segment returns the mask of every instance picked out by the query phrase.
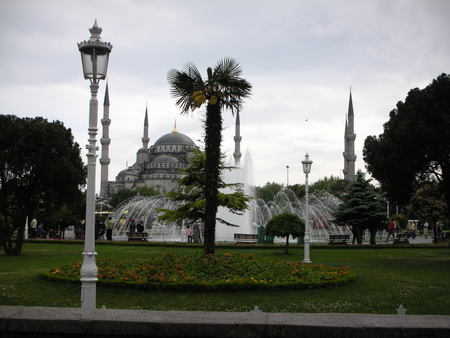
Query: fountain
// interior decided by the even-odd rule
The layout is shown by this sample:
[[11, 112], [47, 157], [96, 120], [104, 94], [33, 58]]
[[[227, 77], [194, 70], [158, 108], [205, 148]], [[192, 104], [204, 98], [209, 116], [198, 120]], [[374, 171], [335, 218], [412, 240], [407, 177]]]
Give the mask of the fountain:
[[137, 222], [142, 221], [144, 226], [144, 232], [147, 232], [151, 241], [184, 241], [185, 233], [180, 226], [173, 224], [167, 225], [158, 221], [158, 215], [161, 213], [156, 209], [161, 208], [171, 208], [175, 207], [175, 203], [166, 198], [159, 196], [135, 196], [121, 203], [113, 212], [110, 216], [114, 224], [113, 231], [113, 240], [127, 240], [126, 232], [128, 231], [128, 225], [131, 219], [135, 218]]
[[[114, 224], [113, 235], [114, 240], [126, 240], [127, 226], [132, 217], [138, 222], [142, 221], [149, 241], [179, 242], [187, 241], [184, 224], [166, 224], [158, 221], [158, 208], [172, 209], [176, 207], [176, 203], [162, 196], [147, 197], [143, 196], [135, 196], [119, 205], [111, 215]], [[232, 214], [227, 208], [219, 207], [217, 217], [237, 226], [231, 226], [216, 222], [216, 242], [234, 242], [234, 233], [249, 234], [256, 234], [258, 227], [265, 226], [272, 217], [285, 211], [296, 214], [304, 220], [305, 206], [304, 200], [297, 197], [291, 189], [284, 189], [277, 194], [274, 200], [267, 203], [260, 199], [252, 199], [249, 208], [243, 215]], [[341, 202], [338, 198], [324, 191], [310, 194], [309, 204], [310, 208], [310, 217], [312, 228], [312, 238], [315, 242], [325, 240], [330, 233], [349, 233], [347, 228], [334, 225], [331, 221], [333, 214]], [[228, 183], [243, 183], [244, 194], [254, 197], [252, 161], [248, 152], [247, 152], [243, 166], [235, 169], [223, 171], [223, 180]], [[226, 192], [232, 192], [229, 187]]]
[[[332, 223], [332, 215], [337, 209], [341, 202], [337, 197], [325, 191], [319, 191], [309, 195], [309, 210], [311, 226], [312, 231], [311, 236], [313, 241], [318, 242], [327, 239], [330, 233], [339, 234], [345, 234], [349, 233], [349, 228], [338, 226]], [[304, 220], [305, 216], [305, 204], [304, 200], [297, 197], [291, 189], [285, 189], [277, 193], [273, 201], [267, 202], [261, 199], [257, 199], [252, 207], [253, 217], [254, 222], [259, 226], [265, 226], [272, 217], [283, 212], [287, 212], [295, 214]]]

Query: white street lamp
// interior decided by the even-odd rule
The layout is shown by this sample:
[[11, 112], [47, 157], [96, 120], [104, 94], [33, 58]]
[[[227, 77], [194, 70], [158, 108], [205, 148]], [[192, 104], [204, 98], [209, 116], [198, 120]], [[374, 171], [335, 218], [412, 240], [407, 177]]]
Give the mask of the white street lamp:
[[88, 169], [86, 205], [85, 239], [83, 257], [83, 261], [80, 273], [81, 289], [81, 306], [82, 310], [95, 310], [96, 306], [96, 284], [98, 271], [95, 257], [97, 253], [95, 251], [95, 182], [96, 160], [96, 143], [98, 107], [97, 94], [99, 86], [99, 81], [106, 78], [109, 57], [112, 47], [110, 43], [101, 41], [100, 35], [102, 31], [96, 20], [93, 26], [90, 30], [91, 36], [89, 40], [78, 43], [78, 48], [81, 54], [84, 78], [90, 80], [90, 85], [91, 95], [89, 113], [89, 123], [88, 132], [89, 136], [87, 148]]
[[287, 183], [286, 188], [290, 187], [289, 186], [289, 165], [286, 165], [287, 173]]
[[303, 263], [313, 263], [310, 259], [310, 235], [309, 212], [309, 195], [308, 176], [311, 171], [311, 167], [313, 162], [309, 160], [309, 156], [306, 152], [305, 158], [302, 162], [303, 167], [303, 171], [305, 174], [305, 225], [304, 248], [304, 258]]

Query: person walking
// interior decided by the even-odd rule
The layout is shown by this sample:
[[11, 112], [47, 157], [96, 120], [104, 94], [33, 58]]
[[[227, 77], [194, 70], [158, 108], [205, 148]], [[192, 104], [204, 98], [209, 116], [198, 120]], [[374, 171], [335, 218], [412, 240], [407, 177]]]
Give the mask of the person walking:
[[108, 241], [112, 241], [112, 233], [114, 225], [114, 224], [112, 220], [111, 216], [107, 218], [106, 227], [106, 237]]
[[191, 225], [187, 225], [186, 230], [186, 232], [188, 243], [193, 243], [193, 229], [189, 226]]
[[412, 236], [414, 240], [416, 236], [416, 225], [414, 221], [411, 223], [410, 230], [411, 236]]
[[33, 218], [30, 225], [31, 229], [31, 236], [29, 237], [34, 238], [38, 237], [37, 236], [37, 226], [38, 222], [37, 222], [36, 218]]
[[130, 233], [132, 233], [136, 232], [136, 222], [135, 218], [131, 218], [130, 224], [129, 225]]
[[425, 222], [423, 226], [423, 234], [425, 239], [427, 239], [428, 233], [428, 229], [429, 225], [428, 222]]
[[201, 243], [200, 227], [199, 224], [202, 221], [197, 221], [194, 223], [193, 230], [193, 237], [194, 243]]
[[396, 222], [397, 221], [393, 220], [389, 223], [388, 228], [388, 235], [386, 241], [387, 243], [390, 237], [391, 236], [395, 237], [394, 236], [396, 228]]

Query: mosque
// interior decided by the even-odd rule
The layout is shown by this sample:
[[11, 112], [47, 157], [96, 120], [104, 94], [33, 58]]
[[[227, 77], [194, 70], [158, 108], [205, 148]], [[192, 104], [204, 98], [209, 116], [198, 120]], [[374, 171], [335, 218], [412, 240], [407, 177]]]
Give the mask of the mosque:
[[[104, 101], [104, 113], [101, 121], [103, 132], [100, 141], [102, 146], [100, 159], [101, 169], [100, 198], [107, 198], [123, 189], [132, 189], [140, 187], [151, 187], [162, 194], [176, 190], [178, 186], [177, 180], [183, 177], [179, 170], [187, 167], [196, 145], [190, 137], [177, 131], [176, 124], [172, 131], [160, 137], [153, 145], [149, 146], [148, 127], [149, 129], [147, 107], [145, 112], [142, 143], [142, 147], [137, 150], [135, 163], [119, 172], [114, 181], [108, 181], [108, 168], [110, 163], [109, 152], [110, 139], [109, 134], [109, 126], [111, 122], [109, 115], [109, 100], [108, 85], [106, 85]], [[354, 180], [356, 156], [354, 150], [354, 143], [356, 136], [354, 132], [354, 117], [352, 97], [350, 92], [348, 111], [346, 116], [344, 140], [345, 146], [343, 154], [344, 160], [344, 179], [350, 182]], [[235, 150], [233, 154], [235, 166], [239, 166], [241, 157], [240, 144], [242, 138], [240, 134], [240, 120], [238, 111], [236, 115], [234, 143], [235, 141]]]
[[[192, 139], [188, 136], [178, 131], [175, 125], [172, 131], [160, 137], [153, 145], [149, 146], [148, 127], [148, 111], [146, 107], [145, 113], [142, 142], [142, 147], [137, 150], [135, 163], [127, 168], [119, 172], [114, 181], [108, 181], [108, 167], [110, 163], [109, 154], [109, 145], [111, 140], [109, 137], [109, 126], [111, 122], [109, 115], [109, 98], [108, 87], [106, 85], [104, 103], [104, 114], [101, 120], [103, 131], [102, 137], [100, 141], [102, 148], [100, 161], [101, 169], [100, 198], [106, 198], [124, 189], [132, 189], [140, 187], [151, 187], [162, 194], [178, 189], [178, 181], [183, 175], [179, 170], [187, 167], [190, 159], [193, 155], [194, 148], [198, 148]], [[239, 166], [241, 156], [240, 147], [241, 142], [239, 113], [236, 114], [235, 140], [234, 165]]]

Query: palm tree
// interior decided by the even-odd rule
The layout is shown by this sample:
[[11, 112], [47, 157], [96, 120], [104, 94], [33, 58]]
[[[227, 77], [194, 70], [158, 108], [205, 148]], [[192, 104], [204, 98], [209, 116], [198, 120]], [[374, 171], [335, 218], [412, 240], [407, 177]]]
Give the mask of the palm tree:
[[177, 99], [176, 103], [181, 109], [181, 113], [186, 114], [206, 104], [205, 135], [204, 139], [206, 160], [205, 167], [205, 178], [206, 182], [204, 194], [206, 199], [204, 219], [205, 227], [205, 234], [204, 253], [209, 254], [214, 254], [215, 248], [215, 227], [218, 202], [218, 190], [220, 171], [220, 164], [222, 133], [222, 110], [231, 110], [233, 115], [242, 108], [243, 99], [251, 95], [251, 84], [241, 77], [242, 69], [234, 58], [224, 58], [218, 62], [214, 68], [207, 67], [207, 80], [203, 79], [197, 67], [191, 62], [186, 64], [182, 70], [171, 70], [168, 74], [168, 81], [171, 87], [171, 95]]

